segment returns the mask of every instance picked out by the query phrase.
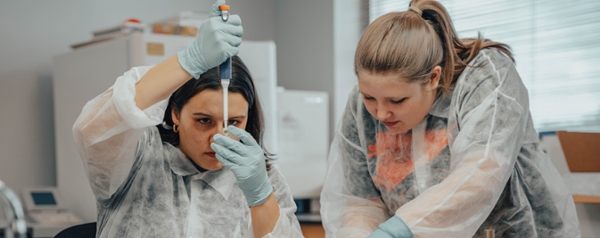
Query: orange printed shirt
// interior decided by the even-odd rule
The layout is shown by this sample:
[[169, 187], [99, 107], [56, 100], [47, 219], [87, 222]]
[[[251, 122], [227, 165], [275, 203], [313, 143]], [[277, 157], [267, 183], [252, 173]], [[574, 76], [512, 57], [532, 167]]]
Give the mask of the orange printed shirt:
[[[372, 144], [368, 146], [369, 153], [367, 156], [368, 160], [377, 159], [376, 164], [376, 172], [372, 175], [373, 181], [377, 187], [385, 189], [386, 192], [389, 192], [395, 188], [410, 174], [414, 171], [412, 147], [412, 133], [400, 134], [388, 132], [378, 132], [376, 135], [376, 144]], [[445, 129], [439, 129], [426, 131], [425, 136], [426, 150], [427, 160], [430, 161], [438, 156], [443, 149], [448, 146], [448, 141]]]

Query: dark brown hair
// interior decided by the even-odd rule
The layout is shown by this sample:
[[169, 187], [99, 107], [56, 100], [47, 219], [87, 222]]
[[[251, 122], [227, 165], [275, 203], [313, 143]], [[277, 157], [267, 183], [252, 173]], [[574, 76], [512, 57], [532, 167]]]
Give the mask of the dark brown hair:
[[426, 83], [430, 80], [430, 73], [435, 66], [441, 66], [442, 70], [440, 83], [443, 94], [451, 91], [458, 77], [467, 66], [469, 62], [475, 58], [481, 49], [494, 46], [514, 61], [509, 45], [484, 39], [480, 34], [477, 38], [459, 39], [448, 12], [440, 3], [434, 0], [412, 0], [410, 7], [416, 9], [402, 12], [394, 12], [386, 14], [378, 18], [367, 27], [358, 44], [355, 56], [355, 72], [366, 71], [373, 73], [397, 73], [401, 77], [410, 81]]

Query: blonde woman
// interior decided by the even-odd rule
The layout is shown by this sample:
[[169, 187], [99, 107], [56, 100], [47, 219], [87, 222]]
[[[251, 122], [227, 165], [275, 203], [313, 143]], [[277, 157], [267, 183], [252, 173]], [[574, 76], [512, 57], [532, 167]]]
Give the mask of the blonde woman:
[[493, 229], [497, 237], [579, 237], [578, 222], [573, 201], [554, 166], [539, 147], [538, 135], [532, 123], [527, 92], [515, 67], [511, 52], [507, 45], [486, 40], [480, 37], [473, 39], [459, 39], [446, 10], [439, 2], [431, 0], [413, 0], [407, 11], [390, 13], [382, 16], [369, 25], [358, 44], [355, 56], [355, 69], [359, 85], [351, 92], [331, 149], [325, 186], [321, 198], [321, 214], [328, 237], [484, 237], [486, 229]]

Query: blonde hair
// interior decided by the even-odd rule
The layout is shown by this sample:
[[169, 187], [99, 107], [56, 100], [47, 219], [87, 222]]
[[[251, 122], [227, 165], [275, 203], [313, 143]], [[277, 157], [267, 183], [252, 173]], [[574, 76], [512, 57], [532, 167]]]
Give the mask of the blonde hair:
[[494, 46], [513, 60], [509, 45], [484, 39], [479, 34], [477, 38], [459, 39], [450, 17], [445, 8], [438, 2], [434, 0], [412, 0], [408, 11], [388, 13], [378, 18], [367, 27], [358, 44], [354, 62], [355, 72], [364, 71], [380, 74], [395, 73], [402, 78], [407, 79], [411, 82], [429, 82], [431, 72], [435, 66], [441, 66], [442, 70], [440, 84], [443, 94], [451, 91], [456, 80], [471, 60], [475, 58], [481, 49]]

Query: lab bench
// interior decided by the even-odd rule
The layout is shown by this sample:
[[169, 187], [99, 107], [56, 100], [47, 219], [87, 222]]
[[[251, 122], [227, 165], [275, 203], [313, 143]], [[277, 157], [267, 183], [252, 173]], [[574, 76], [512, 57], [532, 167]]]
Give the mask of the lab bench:
[[303, 234], [306, 238], [325, 238], [325, 232], [321, 222], [321, 217], [319, 213], [297, 213], [296, 215], [300, 224], [301, 229]]

